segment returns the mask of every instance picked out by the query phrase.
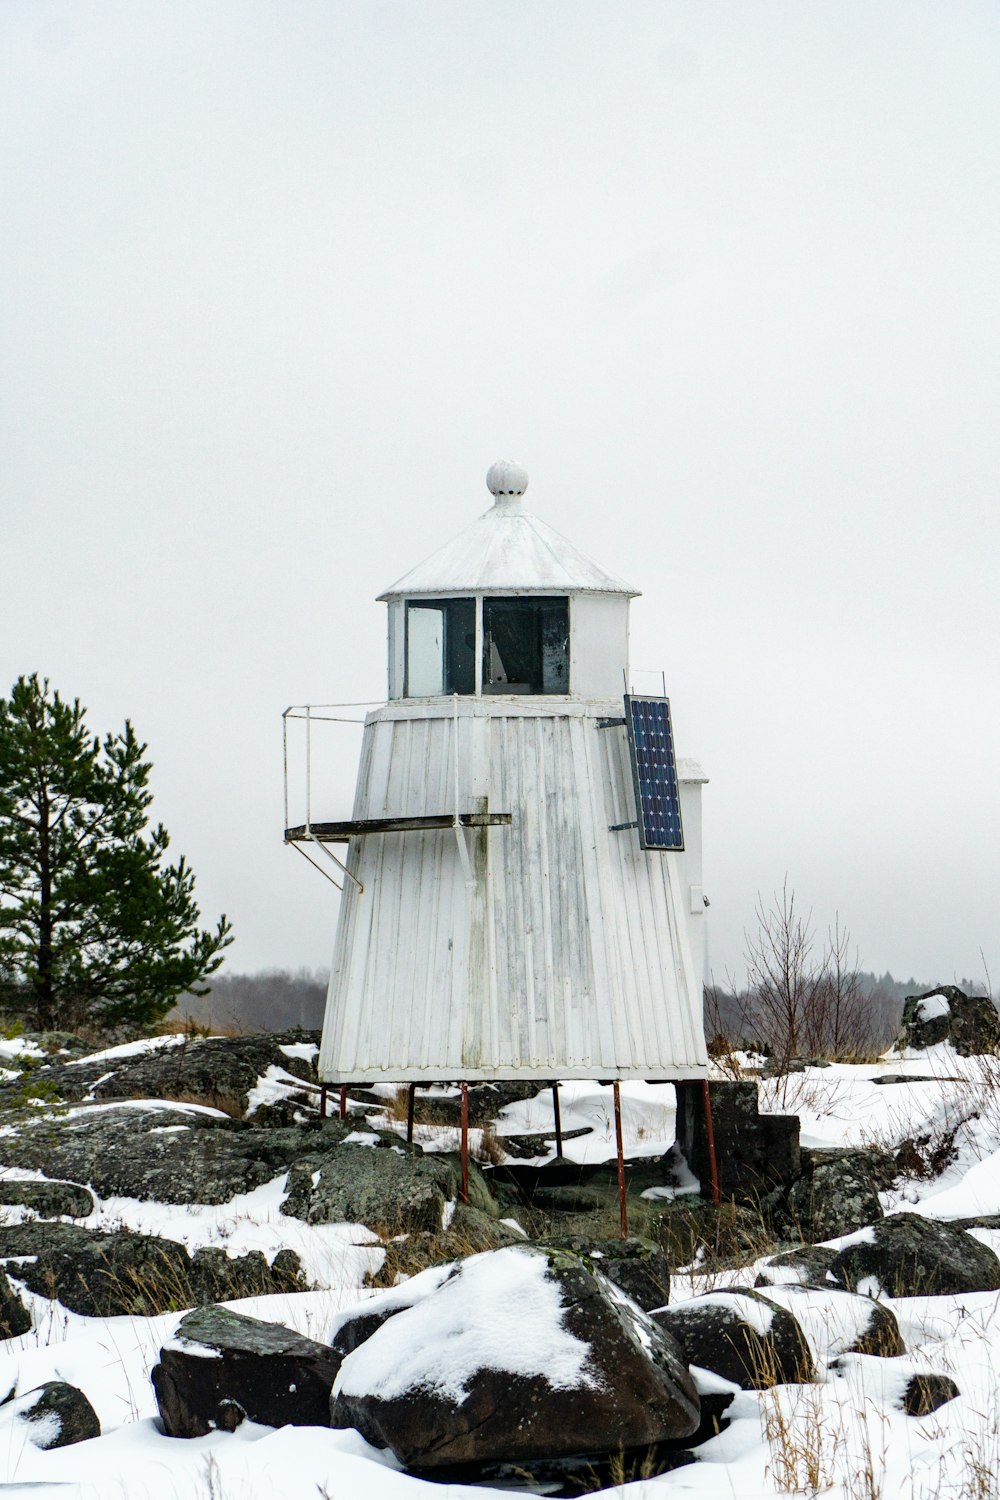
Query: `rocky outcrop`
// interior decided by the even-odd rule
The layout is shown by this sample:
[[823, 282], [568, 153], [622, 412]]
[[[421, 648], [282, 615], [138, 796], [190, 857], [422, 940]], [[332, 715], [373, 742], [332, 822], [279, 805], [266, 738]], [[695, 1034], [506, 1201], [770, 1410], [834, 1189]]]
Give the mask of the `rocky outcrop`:
[[32, 1180], [0, 1179], [0, 1204], [20, 1206], [28, 1209], [40, 1219], [69, 1218], [85, 1218], [94, 1212], [95, 1202], [93, 1195], [86, 1187], [76, 1183], [51, 1180], [36, 1181]]
[[1000, 1290], [1000, 1258], [966, 1231], [907, 1212], [888, 1216], [839, 1250], [831, 1266], [832, 1275], [845, 1286], [872, 1295], [895, 1297], [951, 1294]]
[[813, 1377], [812, 1356], [808, 1342], [792, 1313], [752, 1289], [743, 1288], [710, 1293], [658, 1310], [651, 1316], [660, 1328], [670, 1333], [680, 1344], [689, 1363], [712, 1372], [744, 1389], [763, 1389], [774, 1385], [806, 1381]]
[[151, 1376], [164, 1433], [173, 1437], [200, 1437], [215, 1429], [233, 1431], [245, 1419], [264, 1425], [330, 1425], [330, 1394], [342, 1357], [327, 1346], [277, 1325], [247, 1317], [216, 1306], [203, 1306], [183, 1317], [172, 1340], [165, 1344]]
[[387, 1448], [407, 1467], [443, 1476], [449, 1470], [618, 1450], [691, 1435], [699, 1424], [699, 1398], [676, 1342], [582, 1259], [565, 1252], [513, 1246], [457, 1262], [419, 1301], [395, 1313], [345, 1358], [334, 1389], [332, 1426], [357, 1428], [370, 1443]]
[[28, 1223], [0, 1228], [0, 1259], [7, 1262], [7, 1271], [39, 1295], [58, 1299], [69, 1310], [89, 1316], [150, 1315], [206, 1300], [225, 1299], [304, 1289], [298, 1257], [290, 1250], [282, 1251], [271, 1267], [258, 1250], [231, 1259], [219, 1248], [200, 1249], [191, 1255], [176, 1241], [124, 1231], [105, 1233], [68, 1224]]
[[300, 1056], [284, 1053], [279, 1037], [263, 1034], [236, 1038], [196, 1038], [173, 1047], [151, 1052], [113, 1068], [108, 1078], [94, 1086], [94, 1096], [99, 1099], [163, 1099], [197, 1103], [221, 1109], [236, 1116], [244, 1116], [249, 1106], [251, 1092], [271, 1067], [308, 1082], [315, 1080], [314, 1068]]
[[947, 1040], [962, 1057], [994, 1053], [1000, 1050], [1000, 1015], [989, 997], [968, 995], [955, 985], [941, 985], [932, 990], [905, 998], [900, 1033], [896, 1044], [899, 1049], [923, 1050]]
[[52, 1381], [0, 1405], [0, 1443], [4, 1443], [4, 1430], [16, 1424], [22, 1436], [39, 1449], [48, 1450], [70, 1445], [101, 1436], [101, 1428], [97, 1415], [84, 1393], [74, 1386], [61, 1381]]

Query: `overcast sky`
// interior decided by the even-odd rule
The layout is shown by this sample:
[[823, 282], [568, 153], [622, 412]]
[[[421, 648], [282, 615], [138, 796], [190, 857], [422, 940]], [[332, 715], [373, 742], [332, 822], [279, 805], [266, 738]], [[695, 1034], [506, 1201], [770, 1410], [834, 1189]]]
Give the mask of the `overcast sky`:
[[[373, 596], [489, 505], [483, 474], [499, 455], [529, 468], [529, 507], [644, 595], [633, 604], [633, 666], [665, 670], [680, 752], [705, 764], [705, 870], [713, 970], [737, 970], [756, 898], [789, 881], [821, 934], [839, 911], [866, 967], [940, 980], [982, 972], [980, 947], [1000, 985], [1000, 421], [1000, 7], [976, 0], [718, 0], [400, 0], [4, 0], [0, 10], [0, 550], [0, 690], [33, 669], [88, 705], [95, 730], [132, 720], [154, 759], [155, 808], [195, 870], [205, 919], [227, 910], [237, 930], [231, 968], [329, 964], [337, 894], [282, 842], [280, 711], [288, 704], [384, 697], [385, 615]], [[359, 729], [333, 727], [320, 817], [349, 816]]]

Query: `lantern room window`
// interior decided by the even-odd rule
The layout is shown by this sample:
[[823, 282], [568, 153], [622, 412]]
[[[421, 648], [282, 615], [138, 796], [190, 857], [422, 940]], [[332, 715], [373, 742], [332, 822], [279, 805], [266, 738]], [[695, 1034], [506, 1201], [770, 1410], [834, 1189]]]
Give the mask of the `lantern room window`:
[[513, 597], [485, 598], [483, 602], [483, 694], [567, 694], [569, 690], [569, 603], [566, 597]]
[[473, 597], [435, 600], [410, 600], [406, 607], [406, 696], [419, 697], [446, 694], [473, 694], [476, 690], [476, 601]]

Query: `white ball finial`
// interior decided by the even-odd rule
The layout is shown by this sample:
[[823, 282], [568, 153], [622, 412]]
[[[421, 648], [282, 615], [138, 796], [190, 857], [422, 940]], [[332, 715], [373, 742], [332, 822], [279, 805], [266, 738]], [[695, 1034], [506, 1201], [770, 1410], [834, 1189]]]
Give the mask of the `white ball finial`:
[[522, 466], [512, 460], [502, 459], [495, 462], [488, 471], [486, 478], [488, 488], [497, 501], [522, 497], [528, 485], [528, 473]]

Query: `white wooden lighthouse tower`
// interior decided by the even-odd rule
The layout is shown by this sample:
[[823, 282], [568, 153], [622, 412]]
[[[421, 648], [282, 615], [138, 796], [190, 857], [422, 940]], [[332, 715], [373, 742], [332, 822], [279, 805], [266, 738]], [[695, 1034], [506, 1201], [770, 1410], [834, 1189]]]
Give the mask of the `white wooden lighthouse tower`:
[[667, 701], [627, 695], [630, 587], [605, 572], [524, 507], [527, 474], [517, 464], [501, 460], [486, 477], [495, 502], [478, 520], [388, 589], [388, 701], [366, 717], [352, 819], [286, 830], [286, 838], [347, 842], [346, 870], [320, 1057], [320, 1077], [332, 1083], [575, 1078], [673, 1080], [705, 1078], [707, 1062], [702, 1019], [701, 770], [692, 761], [674, 761]]

